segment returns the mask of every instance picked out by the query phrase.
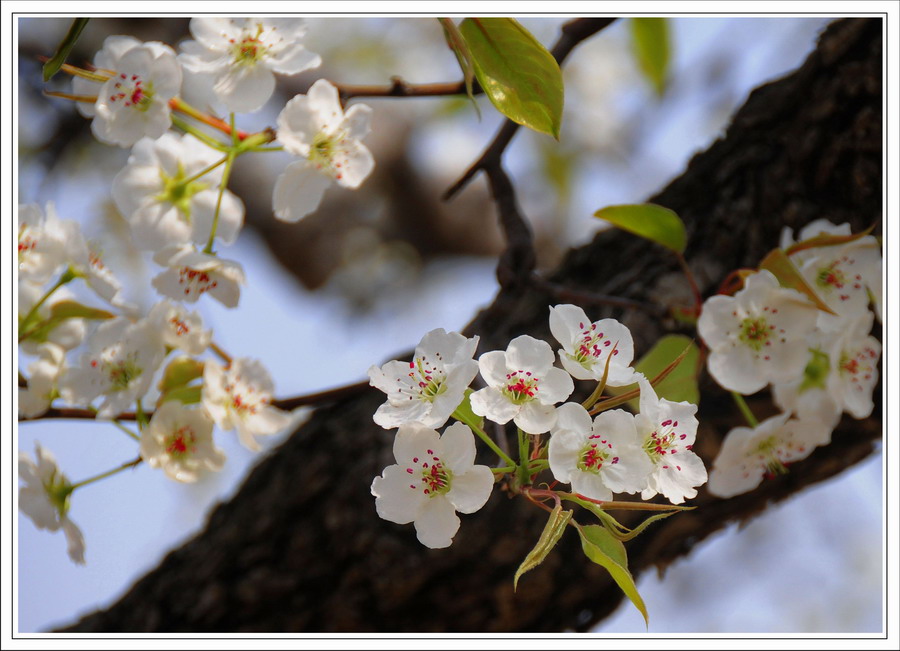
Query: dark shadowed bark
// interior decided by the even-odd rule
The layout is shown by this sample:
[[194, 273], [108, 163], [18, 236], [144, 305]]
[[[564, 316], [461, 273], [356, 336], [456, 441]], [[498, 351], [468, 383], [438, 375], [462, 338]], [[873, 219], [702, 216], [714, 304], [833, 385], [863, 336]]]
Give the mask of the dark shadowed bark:
[[[576, 535], [569, 531], [544, 564], [521, 579], [519, 593], [513, 593], [512, 575], [542, 529], [547, 514], [497, 489], [482, 512], [466, 517], [450, 549], [430, 550], [417, 543], [412, 526], [400, 526], [378, 519], [370, 491], [371, 480], [392, 462], [392, 433], [375, 426], [371, 416], [385, 396], [372, 388], [358, 394], [318, 409], [310, 421], [255, 468], [238, 494], [211, 514], [206, 530], [174, 552], [109, 609], [88, 615], [66, 631], [389, 631], [537, 631], [586, 630], [617, 607], [622, 595], [605, 573], [582, 557]], [[685, 173], [651, 200], [677, 211], [687, 223], [690, 243], [686, 255], [707, 296], [733, 268], [754, 266], [778, 241], [782, 226], [800, 227], [817, 217], [852, 224], [857, 231], [882, 218], [882, 21], [852, 18], [831, 25], [806, 63], [792, 75], [756, 90], [735, 116], [726, 136], [691, 161]], [[549, 340], [548, 307], [580, 292], [615, 295], [670, 306], [688, 302], [691, 296], [676, 263], [660, 248], [619, 232], [606, 232], [568, 255], [549, 280], [570, 295], [527, 281], [519, 272], [529, 267], [527, 251], [507, 250], [503, 286], [494, 303], [475, 317], [467, 331], [481, 335], [480, 352], [505, 348], [510, 338], [525, 332]], [[830, 444], [749, 494], [722, 501], [701, 490], [693, 510], [665, 520], [627, 544], [633, 573], [669, 564], [714, 531], [764, 511], [768, 505], [838, 473], [874, 452], [881, 438], [881, 400], [877, 395], [874, 416], [864, 421], [843, 419]], [[742, 423], [729, 397], [702, 374], [697, 450], [709, 467], [727, 430]], [[651, 318], [645, 311], [584, 305], [592, 317], [615, 316], [631, 327], [639, 354], [666, 332], [694, 333], [670, 319]], [[499, 175], [489, 177], [499, 206], [515, 211], [515, 200]], [[767, 391], [750, 398], [757, 415], [774, 413]]]

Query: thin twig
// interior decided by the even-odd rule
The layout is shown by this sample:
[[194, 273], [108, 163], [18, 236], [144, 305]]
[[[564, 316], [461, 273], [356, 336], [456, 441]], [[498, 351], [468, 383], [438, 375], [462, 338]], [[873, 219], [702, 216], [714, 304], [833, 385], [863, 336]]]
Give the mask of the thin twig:
[[[350, 99], [360, 97], [434, 97], [464, 95], [466, 90], [464, 81], [420, 84], [408, 83], [398, 76], [393, 76], [389, 85], [370, 85], [334, 84], [338, 91], [342, 104]], [[475, 84], [473, 88], [473, 94], [484, 92]]]

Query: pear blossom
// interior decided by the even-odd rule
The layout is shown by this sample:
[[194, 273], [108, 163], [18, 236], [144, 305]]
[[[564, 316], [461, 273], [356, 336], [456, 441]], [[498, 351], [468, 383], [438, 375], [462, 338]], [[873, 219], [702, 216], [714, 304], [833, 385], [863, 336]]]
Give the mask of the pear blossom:
[[[811, 248], [795, 252], [791, 257], [809, 284], [829, 307], [840, 316], [856, 316], [865, 311], [870, 301], [870, 295], [876, 298], [876, 308], [880, 314], [881, 294], [881, 274], [882, 260], [879, 243], [874, 236], [865, 236], [845, 244]], [[798, 242], [822, 235], [848, 236], [852, 233], [849, 224], [835, 225], [822, 218], [809, 224], [800, 231]], [[792, 245], [790, 228], [782, 233], [782, 248]], [[820, 325], [835, 318], [823, 312], [820, 317]]]
[[388, 400], [378, 408], [373, 418], [376, 423], [387, 430], [415, 420], [428, 427], [436, 428], [443, 426], [463, 400], [465, 391], [478, 372], [478, 364], [473, 358], [479, 337], [467, 338], [456, 332], [447, 333], [444, 329], [438, 328], [427, 333], [416, 348], [412, 362], [391, 361], [380, 368], [373, 366], [369, 369], [370, 384], [387, 394]]
[[[65, 286], [56, 289], [37, 309], [36, 317], [30, 317], [28, 323], [23, 322], [32, 310], [46, 295], [48, 288], [41, 285], [20, 279], [18, 283], [18, 312], [19, 336], [28, 335], [19, 344], [22, 350], [29, 354], [40, 355], [42, 347], [45, 343], [52, 343], [67, 351], [81, 345], [86, 333], [85, 319], [80, 318], [69, 318], [55, 324], [47, 322], [56, 304], [75, 299], [74, 294]], [[50, 329], [42, 327], [37, 330], [32, 330], [41, 322], [45, 322]]]
[[190, 30], [194, 39], [183, 43], [179, 59], [186, 70], [210, 78], [215, 97], [224, 104], [229, 112], [253, 112], [262, 107], [273, 93], [275, 86], [274, 73], [293, 75], [321, 65], [321, 57], [306, 50], [299, 42], [306, 32], [305, 20], [298, 18], [277, 18], [261, 17], [239, 18], [215, 17], [196, 17], [191, 19]]
[[742, 427], [734, 428], [727, 434], [711, 471], [708, 487], [710, 494], [725, 498], [748, 492], [756, 488], [765, 476], [787, 473], [787, 465], [808, 456], [818, 446], [826, 444], [830, 441], [831, 428], [824, 426], [821, 420], [790, 419], [788, 413], [781, 413], [762, 422], [756, 428]]
[[127, 318], [119, 317], [102, 324], [88, 340], [88, 351], [83, 355], [79, 366], [68, 369], [61, 377], [59, 391], [62, 398], [72, 405], [89, 405], [99, 397], [103, 397], [97, 412], [99, 418], [113, 418], [130, 407], [135, 401], [145, 395], [152, 385], [153, 376], [161, 364], [165, 354], [161, 338], [154, 324], [147, 320], [131, 323]]
[[47, 202], [45, 212], [38, 204], [19, 204], [18, 209], [18, 276], [20, 280], [27, 280], [37, 283], [47, 282], [67, 264], [70, 258], [68, 245], [79, 229], [78, 223], [70, 220], [59, 220], [53, 202]]
[[153, 279], [151, 283], [161, 294], [173, 299], [192, 303], [197, 301], [201, 295], [207, 293], [227, 307], [232, 308], [237, 306], [240, 295], [240, 287], [245, 281], [243, 270], [239, 263], [196, 251], [191, 245], [179, 247], [175, 246], [167, 247], [157, 252], [153, 258], [156, 263], [168, 268]]
[[833, 393], [834, 384], [833, 379], [834, 371], [829, 350], [834, 345], [828, 346], [821, 338], [822, 333], [817, 331], [819, 343], [809, 347], [806, 367], [801, 375], [788, 382], [773, 384], [772, 393], [775, 404], [783, 411], [795, 415], [804, 420], [819, 419], [831, 430], [838, 424], [842, 410], [842, 398]]
[[[157, 251], [171, 245], [182, 245], [192, 241], [203, 246], [209, 238], [219, 200], [219, 187], [222, 181], [223, 167], [219, 167], [194, 180], [189, 180], [221, 159], [222, 155], [189, 134], [178, 136], [168, 133], [155, 140], [146, 137], [136, 143], [125, 167], [114, 177], [112, 195], [119, 210], [131, 226], [134, 240], [139, 248]], [[216, 237], [229, 244], [235, 240], [243, 223], [245, 206], [231, 191], [223, 190], [216, 229]]]
[[674, 505], [696, 496], [696, 488], [707, 481], [707, 471], [702, 461], [692, 450], [698, 425], [696, 417], [697, 406], [687, 402], [675, 402], [659, 398], [648, 380], [640, 375], [640, 413], [635, 416], [635, 426], [644, 451], [654, 467], [641, 494], [642, 499], [649, 499], [661, 492]]
[[189, 407], [176, 400], [166, 402], [154, 412], [149, 424], [142, 433], [140, 444], [140, 455], [151, 467], [162, 468], [169, 478], [183, 482], [193, 482], [197, 480], [202, 470], [218, 471], [224, 466], [225, 454], [214, 445], [212, 434], [213, 428], [213, 421], [203, 408]]
[[92, 131], [97, 139], [107, 144], [129, 147], [144, 137], [157, 138], [163, 135], [171, 126], [171, 111], [168, 103], [179, 91], [182, 80], [182, 72], [174, 51], [169, 46], [159, 42], [144, 43], [130, 36], [110, 36], [104, 42], [103, 48], [95, 55], [94, 64], [97, 74], [108, 77], [103, 83], [76, 76], [73, 82], [73, 93], [82, 96], [97, 96], [95, 103], [78, 102], [78, 109], [86, 117], [93, 117]]
[[137, 308], [121, 299], [122, 284], [110, 268], [105, 265], [101, 252], [94, 242], [89, 242], [79, 233], [71, 244], [71, 269], [85, 280], [86, 284], [104, 300], [114, 306], [119, 307], [128, 312], [133, 312]]
[[641, 447], [633, 415], [620, 409], [603, 412], [592, 421], [586, 409], [578, 403], [566, 403], [557, 408], [558, 420], [551, 432], [548, 453], [550, 468], [556, 480], [571, 484], [574, 491], [589, 498], [605, 501], [611, 500], [614, 493], [634, 493], [643, 490], [654, 467], [650, 460]]
[[594, 322], [590, 321], [582, 308], [574, 305], [550, 306], [550, 331], [563, 347], [558, 356], [563, 366], [575, 379], [601, 381], [609, 360], [607, 386], [625, 386], [636, 381], [635, 371], [630, 367], [634, 356], [633, 340], [629, 329], [614, 319], [604, 319]]
[[456, 511], [467, 514], [473, 513], [482, 508], [489, 498], [494, 484], [493, 473], [488, 466], [474, 464], [476, 453], [474, 437], [470, 429], [462, 423], [455, 423], [446, 429], [442, 435], [418, 422], [402, 424], [394, 440], [393, 451], [397, 464], [386, 467], [381, 476], [375, 478], [370, 490], [376, 498], [376, 511], [381, 518], [399, 524], [414, 523], [418, 540], [427, 547], [436, 549], [449, 547], [460, 525]]
[[18, 469], [19, 477], [25, 484], [19, 488], [18, 505], [23, 514], [30, 518], [38, 529], [46, 529], [52, 531], [63, 530], [67, 541], [67, 549], [70, 559], [77, 564], [84, 564], [85, 543], [80, 529], [68, 518], [69, 500], [73, 486], [59, 469], [53, 454], [36, 443], [35, 457], [37, 464], [24, 452], [19, 453]]
[[326, 80], [317, 80], [309, 90], [307, 95], [299, 95], [290, 100], [277, 118], [277, 140], [289, 152], [304, 159], [289, 165], [277, 179], [274, 189], [273, 203], [276, 216], [284, 221], [295, 222], [316, 210], [327, 187], [334, 181], [343, 187], [356, 189], [375, 167], [371, 152], [359, 141], [368, 133], [371, 111], [370, 107], [360, 104], [354, 105], [344, 112], [340, 103], [337, 89]]
[[190, 355], [199, 355], [207, 349], [211, 340], [212, 331], [203, 329], [202, 320], [198, 312], [188, 312], [183, 306], [164, 299], [153, 307], [148, 315], [148, 320], [154, 323], [165, 345], [170, 348], [182, 350]]
[[65, 349], [53, 343], [44, 343], [39, 346], [39, 358], [28, 366], [27, 387], [18, 387], [18, 412], [21, 417], [32, 418], [39, 416], [48, 410], [52, 401], [57, 396], [57, 381], [65, 366]]
[[270, 405], [274, 388], [270, 374], [258, 360], [241, 358], [233, 361], [227, 369], [211, 359], [205, 363], [203, 376], [202, 403], [215, 422], [224, 430], [236, 429], [241, 443], [247, 448], [255, 451], [260, 449], [256, 436], [276, 434], [293, 424], [291, 414]]
[[846, 321], [841, 334], [837, 339], [831, 354], [833, 372], [829, 376], [828, 388], [832, 395], [836, 397], [844, 410], [856, 419], [868, 418], [874, 407], [872, 395], [878, 380], [877, 364], [881, 353], [881, 344], [877, 339], [869, 334], [872, 328], [873, 316], [871, 312], [867, 311], [857, 318]]
[[780, 287], [776, 277], [765, 270], [747, 277], [745, 287], [732, 297], [720, 295], [709, 298], [704, 304], [698, 323], [698, 332], [710, 349], [708, 368], [711, 375], [724, 388], [746, 394], [754, 393], [770, 383], [785, 382], [801, 375], [806, 361], [806, 338], [816, 326], [817, 308], [797, 291]]
[[528, 433], [537, 434], [549, 431], [556, 423], [557, 417], [555, 404], [564, 400], [575, 390], [572, 378], [566, 371], [553, 367], [554, 357], [553, 351], [547, 343], [527, 335], [521, 335], [511, 341], [506, 351], [493, 351], [483, 354], [479, 359], [479, 370], [488, 386], [470, 395], [471, 408], [476, 414], [503, 425], [512, 419], [518, 427]]

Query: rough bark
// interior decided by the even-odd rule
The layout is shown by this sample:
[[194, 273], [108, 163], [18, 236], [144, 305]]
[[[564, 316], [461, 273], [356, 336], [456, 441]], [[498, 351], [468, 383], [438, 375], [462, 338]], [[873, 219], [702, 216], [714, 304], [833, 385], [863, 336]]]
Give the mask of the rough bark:
[[[85, 632], [148, 631], [389, 631], [537, 631], [586, 630], [617, 607], [622, 595], [602, 570], [582, 557], [576, 536], [567, 535], [544, 564], [521, 579], [519, 593], [513, 594], [512, 576], [542, 528], [546, 513], [496, 490], [484, 510], [466, 517], [450, 549], [429, 551], [416, 541], [412, 526], [403, 527], [378, 519], [369, 490], [372, 478], [391, 462], [392, 433], [375, 426], [371, 417], [384, 395], [372, 389], [319, 409], [310, 421], [255, 468], [236, 497], [214, 510], [205, 531], [175, 551], [109, 609], [92, 614], [65, 630]], [[882, 21], [851, 19], [832, 24], [804, 65], [790, 76], [757, 89], [735, 116], [727, 135], [691, 161], [685, 173], [651, 200], [678, 211], [689, 228], [688, 260], [709, 295], [729, 269], [753, 265], [777, 243], [782, 225], [800, 227], [818, 216], [864, 228], [882, 218]], [[831, 444], [749, 494], [722, 501], [701, 490], [695, 510], [664, 520], [627, 545], [633, 573], [669, 564], [711, 533], [764, 511], [768, 505], [838, 473], [874, 452], [881, 437], [881, 401], [877, 398], [874, 416], [864, 421], [843, 420]], [[675, 262], [655, 246], [618, 232], [606, 232], [567, 256], [551, 280], [569, 290], [611, 294], [671, 305], [688, 293]], [[524, 333], [549, 339], [546, 307], [559, 299], [528, 283], [509, 282], [468, 328], [482, 337], [479, 352], [505, 347], [510, 337]], [[696, 450], [710, 465], [723, 435], [741, 419], [725, 393], [704, 379]], [[631, 326], [639, 352], [665, 332], [689, 331], [669, 320], [654, 320], [642, 312], [607, 308], [589, 313], [617, 316]], [[751, 401], [758, 414], [775, 411], [765, 391]]]

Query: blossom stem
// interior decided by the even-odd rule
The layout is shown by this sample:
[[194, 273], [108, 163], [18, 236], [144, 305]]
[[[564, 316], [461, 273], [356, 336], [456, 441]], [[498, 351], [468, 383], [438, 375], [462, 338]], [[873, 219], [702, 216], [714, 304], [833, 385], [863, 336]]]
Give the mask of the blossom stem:
[[207, 134], [196, 128], [190, 124], [173, 115], [172, 120], [173, 125], [185, 132], [190, 134], [205, 144], [216, 150], [224, 152], [228, 150], [228, 146], [219, 142]]
[[73, 490], [106, 478], [129, 468], [133, 468], [140, 464], [144, 460], [140, 457], [105, 472], [81, 481], [71, 485], [69, 489]]
[[141, 437], [135, 433], [128, 428], [123, 425], [118, 419], [114, 419], [110, 422], [116, 427], [134, 440], [139, 441]]
[[185, 186], [191, 183], [204, 176], [215, 169], [223, 164], [229, 159], [227, 155], [217, 162], [207, 167], [196, 174], [180, 182]]
[[491, 471], [496, 474], [504, 474], [513, 472], [516, 470], [516, 466], [504, 466], [506, 467], [491, 468]]
[[731, 391], [731, 394], [735, 402], [742, 413], [745, 419], [752, 428], [755, 428], [759, 426], [759, 422], [750, 409], [749, 406], [741, 394], [735, 391]]
[[606, 383], [598, 381], [597, 385], [592, 393], [582, 404], [583, 408], [590, 410], [599, 400], [605, 388]]
[[65, 63], [60, 66], [60, 70], [70, 75], [79, 77], [99, 83], [104, 83], [109, 80], [110, 76], [99, 74]]
[[172, 110], [180, 112], [218, 130], [228, 135], [233, 135], [238, 141], [246, 138], [249, 134], [241, 130], [234, 129], [233, 121], [230, 125], [223, 120], [206, 114], [185, 102], [180, 97], [175, 97], [169, 100], [169, 105]]
[[468, 426], [482, 441], [506, 463], [514, 468], [518, 468], [520, 466], [500, 449], [494, 441], [474, 422], [468, 418], [457, 409], [452, 415], [452, 417]]
[[703, 299], [694, 275], [687, 263], [683, 253], [675, 252], [679, 263], [691, 288], [694, 298], [694, 314], [698, 316], [702, 308]]
[[[20, 322], [22, 326], [30, 326], [32, 321], [40, 308], [50, 297], [56, 291], [61, 287], [75, 279], [78, 276], [70, 266], [60, 277], [57, 281], [34, 305]], [[35, 328], [30, 328], [18, 336], [18, 343], [20, 343], [29, 337], [34, 332]]]
[[519, 479], [522, 486], [526, 486], [530, 484], [530, 475], [529, 466], [530, 448], [528, 436], [521, 428], [517, 428], [519, 455]]
[[225, 364], [230, 366], [232, 362], [232, 357], [219, 346], [215, 343], [211, 341], [208, 346], [210, 350], [218, 356]]
[[213, 254], [213, 246], [218, 224], [222, 200], [230, 175], [234, 160], [237, 155], [235, 151], [230, 151], [226, 157], [225, 169], [221, 181], [214, 215], [209, 238], [205, 247], [202, 253]]

